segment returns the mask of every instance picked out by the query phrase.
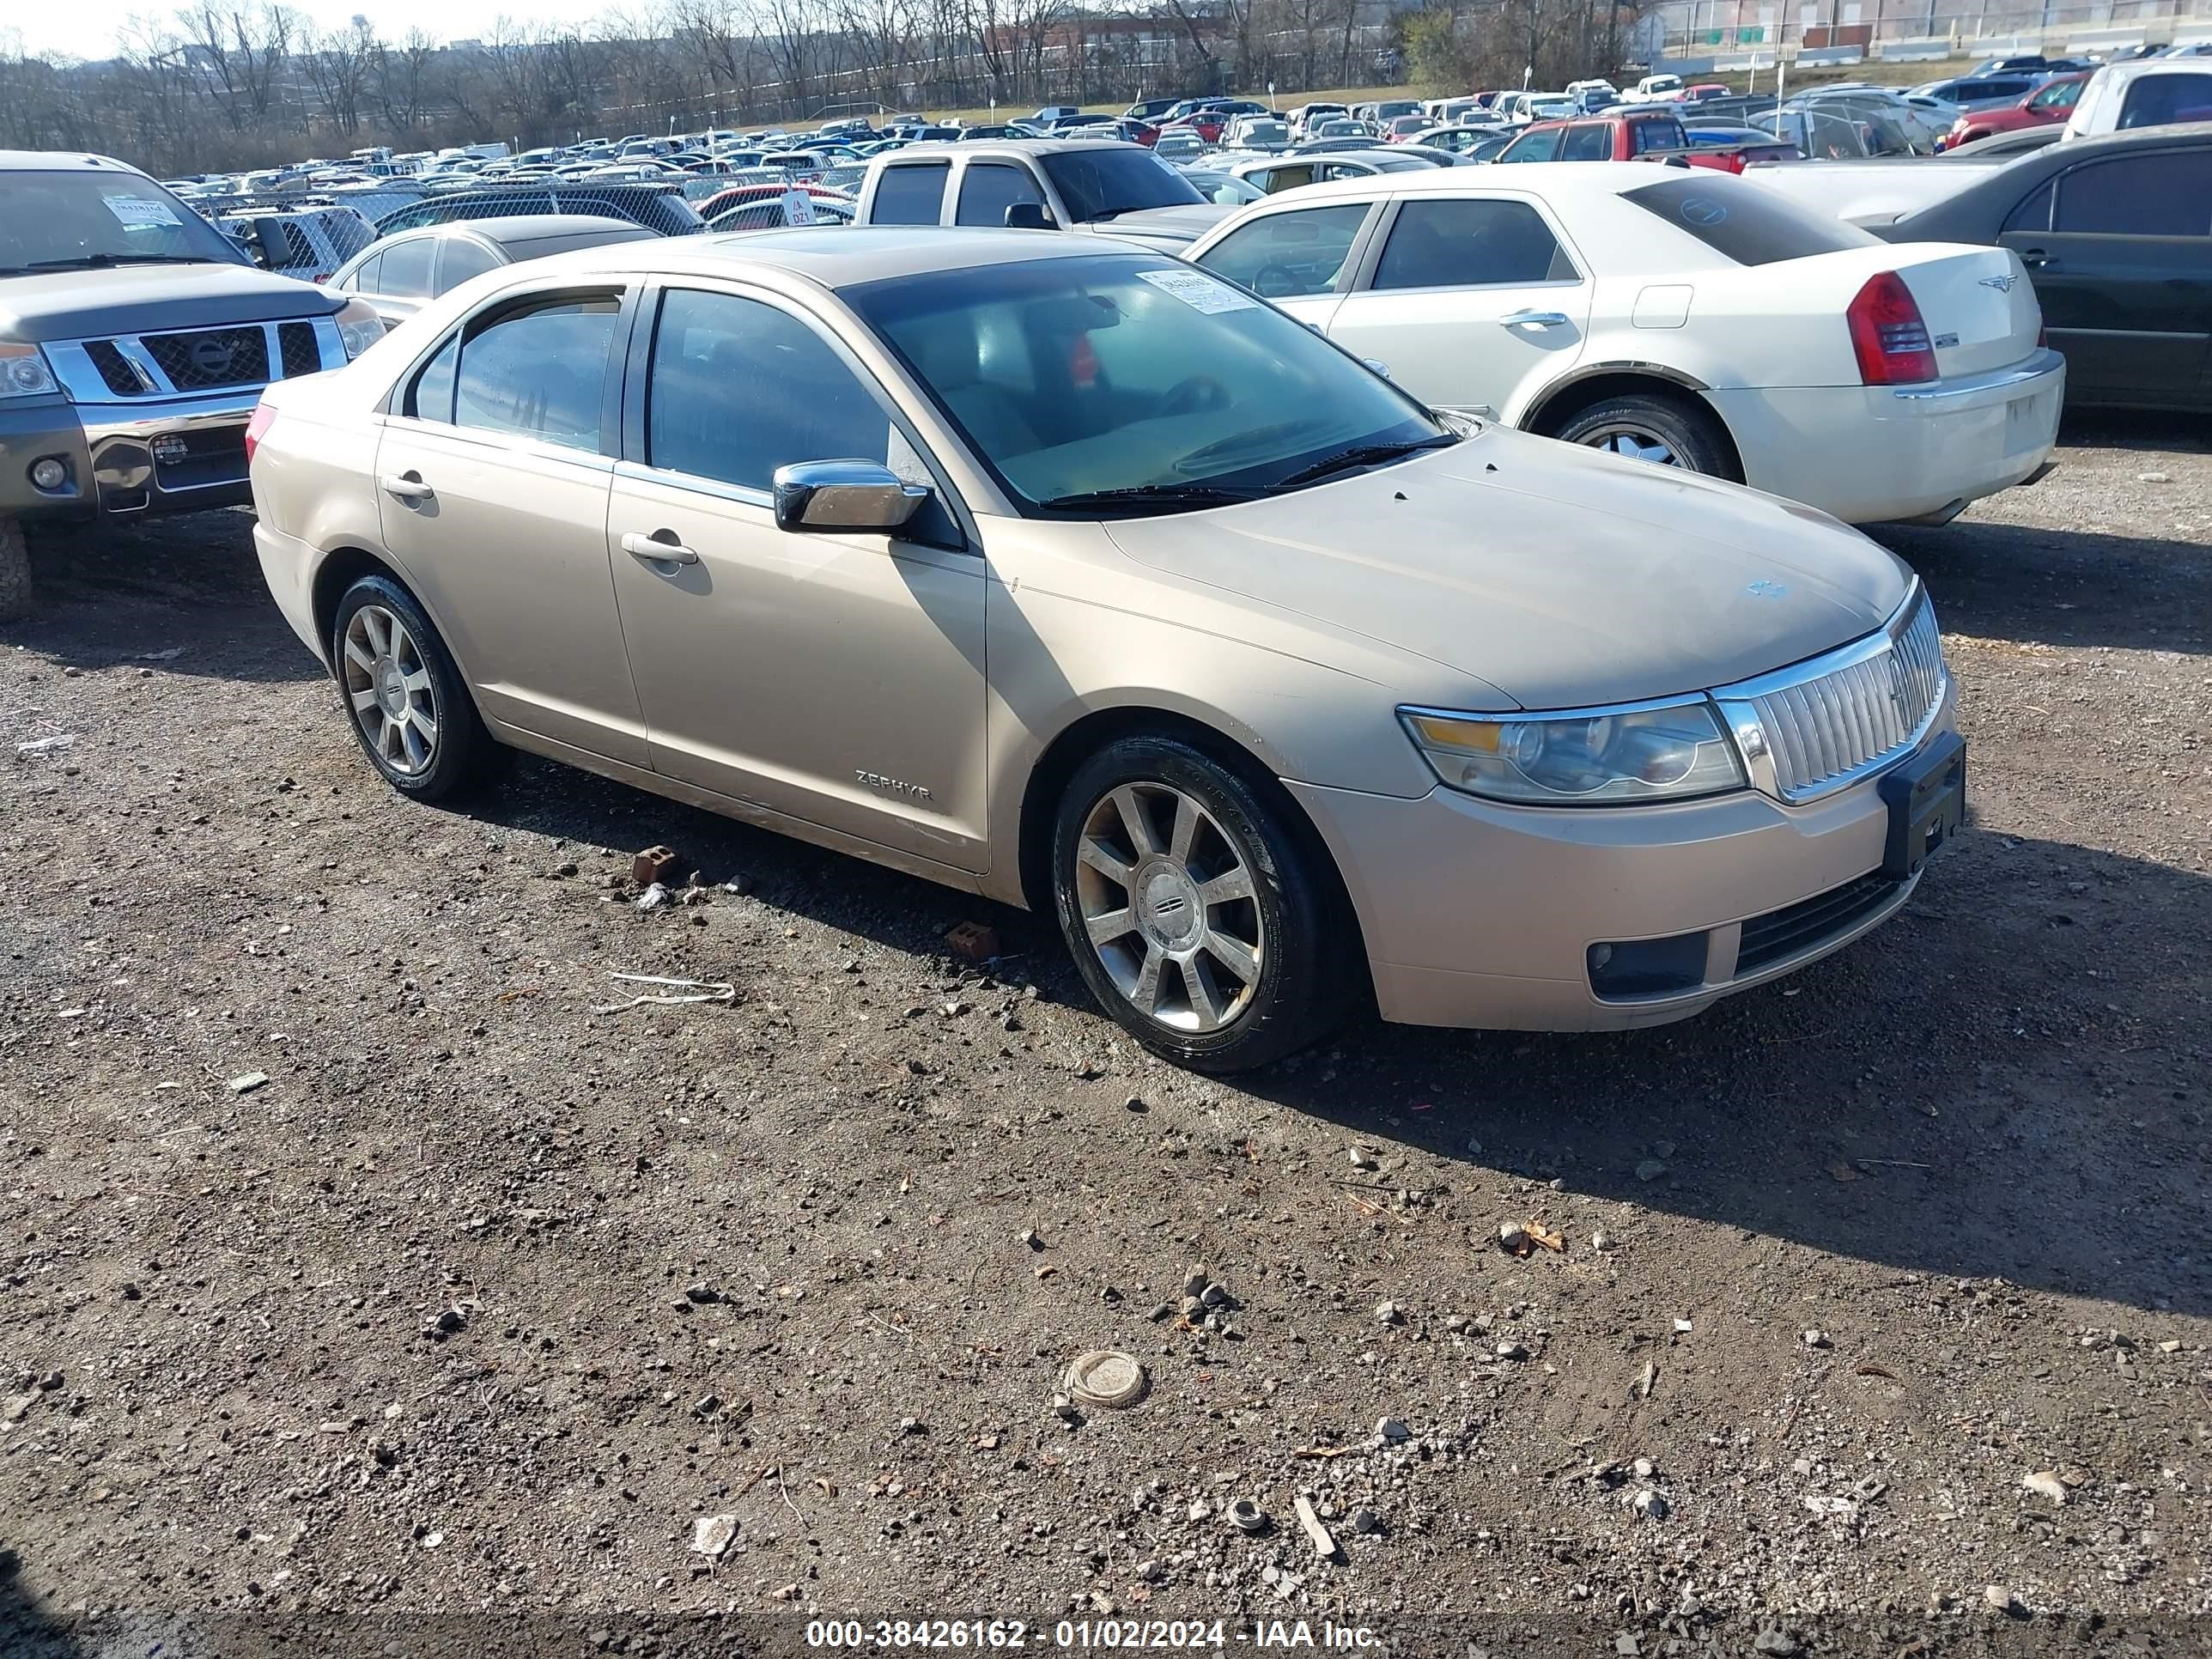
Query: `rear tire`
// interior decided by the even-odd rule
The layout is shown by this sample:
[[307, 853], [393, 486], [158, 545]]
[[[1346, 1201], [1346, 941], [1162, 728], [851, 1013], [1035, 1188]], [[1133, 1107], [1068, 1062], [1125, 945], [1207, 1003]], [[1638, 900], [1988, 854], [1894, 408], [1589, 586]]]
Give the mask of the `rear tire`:
[[1326, 854], [1251, 782], [1191, 744], [1171, 737], [1138, 736], [1115, 740], [1081, 764], [1067, 783], [1055, 819], [1052, 851], [1054, 905], [1065, 939], [1091, 993], [1146, 1049], [1190, 1069], [1222, 1075], [1263, 1066], [1321, 1039], [1350, 1012], [1362, 947], [1358, 928], [1347, 920]]
[[30, 616], [33, 600], [30, 566], [24, 531], [20, 521], [11, 517], [0, 517], [0, 623], [17, 621]]
[[1656, 393], [1630, 393], [1603, 398], [1577, 410], [1555, 425], [1553, 435], [1564, 441], [1709, 476], [1734, 477], [1728, 446], [1716, 416], [1686, 400]]
[[484, 726], [466, 684], [434, 625], [408, 590], [384, 575], [369, 575], [355, 581], [342, 596], [333, 618], [329, 653], [349, 724], [363, 750], [386, 781], [405, 796], [428, 802], [446, 800], [482, 787], [494, 777], [501, 750]]

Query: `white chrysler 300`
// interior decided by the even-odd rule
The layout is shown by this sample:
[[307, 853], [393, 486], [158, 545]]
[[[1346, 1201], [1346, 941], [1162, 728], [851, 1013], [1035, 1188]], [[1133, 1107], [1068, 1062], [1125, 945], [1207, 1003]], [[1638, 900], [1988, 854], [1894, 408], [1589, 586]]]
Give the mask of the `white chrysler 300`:
[[1740, 482], [1824, 510], [1848, 522], [1947, 521], [1974, 500], [2042, 476], [2054, 446], [2064, 387], [2064, 360], [2042, 344], [2040, 309], [2018, 257], [2004, 248], [1939, 244], [1895, 246], [1725, 173], [1622, 161], [1424, 171], [1321, 184], [1255, 204], [1194, 243], [1189, 258], [1266, 296], [1356, 355], [1383, 363], [1398, 383], [1431, 406], [1474, 410], [1528, 430]]

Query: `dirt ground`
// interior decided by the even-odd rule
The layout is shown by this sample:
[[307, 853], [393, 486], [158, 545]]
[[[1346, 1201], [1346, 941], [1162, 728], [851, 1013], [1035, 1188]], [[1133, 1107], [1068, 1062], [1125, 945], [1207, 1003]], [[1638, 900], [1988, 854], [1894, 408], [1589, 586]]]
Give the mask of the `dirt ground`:
[[[93, 533], [43, 555], [44, 614], [0, 639], [0, 1652], [720, 1652], [803, 1644], [808, 1619], [963, 1617], [1026, 1621], [1027, 1645], [1108, 1646], [1110, 1617], [1222, 1620], [1232, 1647], [1262, 1618], [1362, 1625], [1404, 1650], [1515, 1653], [2024, 1651], [2200, 1652], [2212, 1626], [2212, 1269], [2204, 1116], [2212, 1100], [2212, 428], [2113, 418], [2070, 428], [2059, 472], [1944, 528], [1891, 538], [1931, 585], [1964, 690], [1974, 821], [1899, 920], [1854, 950], [1686, 1024], [1632, 1036], [1543, 1038], [1367, 1027], [1237, 1086], [1149, 1062], [1090, 1006], [1047, 927], [990, 911], [1006, 953], [989, 977], [952, 961], [942, 937], [977, 909], [955, 895], [532, 760], [477, 817], [403, 803], [358, 757], [327, 684], [263, 595], [242, 514]], [[654, 842], [728, 890], [706, 907], [641, 915], [609, 887]], [[1054, 1411], [1064, 1367], [1094, 1346], [1141, 1358], [1151, 1392], [1134, 1410]], [[617, 970], [728, 981], [736, 1003], [592, 1012], [631, 994]], [[1180, 1311], [1196, 1263], [1226, 1295], [1205, 1324]], [[1504, 1254], [1500, 1223], [1542, 1224], [1565, 1248]], [[1323, 1560], [1293, 1510], [1304, 1492], [1339, 1548]], [[1243, 1498], [1270, 1518], [1249, 1535], [1226, 1516]]]

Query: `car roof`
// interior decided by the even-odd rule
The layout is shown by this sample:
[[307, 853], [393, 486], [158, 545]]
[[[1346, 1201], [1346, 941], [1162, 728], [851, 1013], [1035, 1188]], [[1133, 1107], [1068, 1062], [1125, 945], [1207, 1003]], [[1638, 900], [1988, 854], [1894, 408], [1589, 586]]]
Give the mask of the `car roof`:
[[504, 246], [624, 225], [626, 222], [608, 219], [603, 216], [578, 214], [530, 214], [494, 218], [449, 221], [409, 229], [381, 240], [386, 244], [404, 238], [438, 235], [470, 235]]
[[[1126, 149], [1139, 148], [1122, 139], [1053, 138], [1000, 139], [980, 141], [962, 147], [960, 154], [970, 156], [993, 153], [1033, 155], [1046, 155], [1108, 149]], [[887, 165], [898, 164], [902, 157], [915, 160], [940, 160], [945, 153], [909, 149], [892, 153], [882, 158]]]
[[90, 153], [58, 151], [55, 152], [0, 149], [0, 172], [32, 171], [65, 171], [82, 167], [111, 170], [137, 177], [149, 177], [136, 167], [111, 157]]
[[[1617, 195], [1640, 185], [1690, 176], [1633, 161], [1548, 162], [1501, 172], [1487, 167], [1430, 167], [1320, 182], [1268, 198], [1268, 205], [1279, 204], [1288, 207], [1316, 204], [1340, 197], [1419, 192], [1474, 193], [1504, 191], [1540, 195], [1547, 198]], [[1704, 170], [1693, 176], [1722, 190], [1762, 188], [1714, 170]], [[1244, 211], [1257, 212], [1263, 204], [1252, 203]]]
[[988, 264], [1083, 257], [1104, 252], [1158, 256], [1158, 250], [1102, 235], [1060, 236], [976, 228], [841, 227], [831, 229], [794, 229], [689, 235], [608, 244], [532, 263], [532, 272], [633, 272], [669, 276], [725, 276], [755, 271], [787, 271], [814, 285], [832, 289]]

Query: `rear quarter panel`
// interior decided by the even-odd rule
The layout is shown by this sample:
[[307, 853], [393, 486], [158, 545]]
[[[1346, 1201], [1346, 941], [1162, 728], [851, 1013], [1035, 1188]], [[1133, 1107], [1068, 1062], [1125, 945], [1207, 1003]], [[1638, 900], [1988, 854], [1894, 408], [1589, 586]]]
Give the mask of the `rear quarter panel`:
[[320, 645], [311, 613], [314, 578], [331, 553], [349, 547], [383, 555], [374, 470], [380, 427], [372, 408], [385, 387], [378, 378], [357, 378], [352, 368], [278, 385], [266, 398], [276, 417], [259, 443], [250, 471], [254, 506], [265, 537], [257, 536], [271, 592], [295, 630]]

